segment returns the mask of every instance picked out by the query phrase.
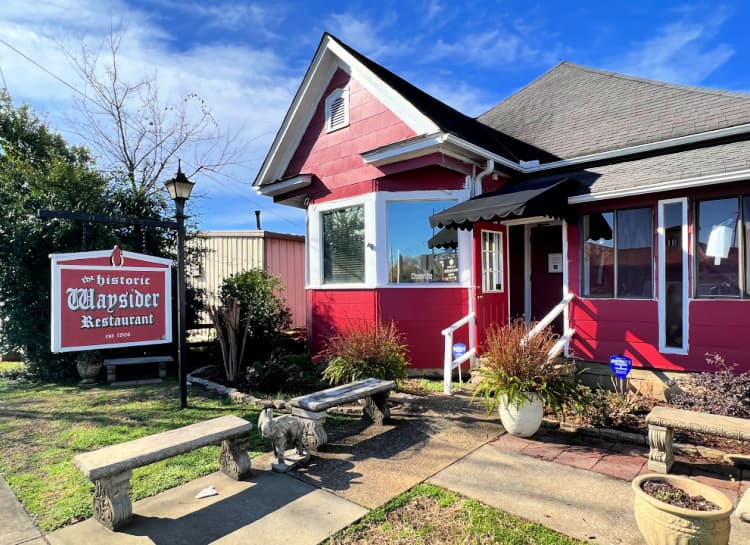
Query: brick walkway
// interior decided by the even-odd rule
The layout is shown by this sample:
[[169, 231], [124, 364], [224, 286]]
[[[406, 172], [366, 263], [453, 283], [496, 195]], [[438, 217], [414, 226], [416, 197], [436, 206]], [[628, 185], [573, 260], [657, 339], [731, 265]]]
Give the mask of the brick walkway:
[[[648, 448], [641, 446], [581, 436], [560, 431], [551, 431], [541, 430], [533, 438], [525, 439], [505, 434], [490, 444], [500, 450], [515, 452], [530, 456], [628, 481], [640, 474], [651, 472], [647, 469]], [[689, 476], [721, 490], [732, 500], [735, 507], [744, 493], [750, 486], [750, 469], [742, 470], [732, 465], [714, 460], [676, 455], [671, 474]]]

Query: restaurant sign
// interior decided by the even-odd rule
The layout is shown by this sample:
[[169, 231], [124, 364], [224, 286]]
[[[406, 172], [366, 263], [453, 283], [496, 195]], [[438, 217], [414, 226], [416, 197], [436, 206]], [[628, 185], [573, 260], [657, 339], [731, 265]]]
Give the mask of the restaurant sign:
[[51, 306], [52, 316], [51, 348], [53, 352], [61, 352], [168, 343], [172, 342], [171, 260], [122, 251], [116, 246], [112, 250], [57, 254], [50, 255], [52, 270]]

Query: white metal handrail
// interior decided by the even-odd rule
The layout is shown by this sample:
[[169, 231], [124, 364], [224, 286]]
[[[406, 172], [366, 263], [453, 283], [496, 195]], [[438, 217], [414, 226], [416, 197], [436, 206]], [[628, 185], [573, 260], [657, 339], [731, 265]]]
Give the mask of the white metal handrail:
[[564, 352], [567, 354], [567, 350], [571, 339], [575, 333], [575, 329], [568, 327], [569, 320], [567, 319], [569, 303], [576, 297], [573, 293], [568, 293], [563, 298], [551, 311], [530, 330], [524, 341], [528, 341], [552, 323], [561, 313], [565, 313], [565, 332], [550, 350], [548, 353], [548, 363]]
[[[460, 365], [467, 361], [475, 357], [476, 353], [475, 339], [476, 315], [473, 311], [471, 313], [452, 324], [441, 332], [445, 339], [444, 350], [444, 393], [450, 395], [452, 392], [452, 372], [457, 366], [459, 371], [459, 381], [462, 382], [461, 371]], [[455, 331], [468, 324], [469, 328], [469, 350], [461, 357], [454, 359], [452, 358], [453, 340], [453, 335]]]

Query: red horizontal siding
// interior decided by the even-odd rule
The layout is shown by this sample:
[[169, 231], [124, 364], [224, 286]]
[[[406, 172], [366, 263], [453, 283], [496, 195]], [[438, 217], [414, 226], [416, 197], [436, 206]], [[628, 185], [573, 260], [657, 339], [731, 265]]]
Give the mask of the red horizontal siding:
[[[311, 351], [315, 354], [323, 348], [325, 339], [332, 334], [346, 332], [353, 324], [372, 323], [379, 317], [383, 322], [394, 321], [408, 347], [408, 358], [413, 369], [441, 369], [443, 360], [444, 339], [440, 331], [468, 313], [466, 289], [394, 288], [383, 288], [376, 290], [308, 290], [309, 317], [308, 324]], [[463, 328], [455, 335], [454, 342], [468, 343], [468, 328]]]
[[[441, 369], [443, 365], [444, 349], [444, 338], [441, 331], [468, 313], [467, 289], [463, 288], [447, 289], [413, 288], [383, 288], [378, 290], [382, 320], [386, 321], [393, 320], [404, 335], [404, 340], [409, 348], [409, 357], [413, 369]], [[455, 334], [454, 342], [463, 342], [468, 346], [468, 328], [464, 327]]]
[[[314, 173], [316, 177], [312, 185], [306, 191], [314, 200], [327, 200], [335, 198], [339, 189], [381, 177], [383, 173], [374, 166], [364, 164], [360, 154], [369, 150], [415, 136], [414, 132], [399, 118], [346, 72], [338, 70], [327, 87], [285, 173], [285, 177], [292, 176], [302, 173]], [[325, 99], [333, 90], [349, 85], [349, 126], [329, 133], [325, 129]]]

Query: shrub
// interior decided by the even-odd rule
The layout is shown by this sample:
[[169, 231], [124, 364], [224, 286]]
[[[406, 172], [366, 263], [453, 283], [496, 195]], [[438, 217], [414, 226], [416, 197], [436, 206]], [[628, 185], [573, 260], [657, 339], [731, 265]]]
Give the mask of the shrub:
[[736, 364], [727, 364], [721, 355], [706, 353], [706, 363], [717, 370], [694, 374], [681, 381], [683, 392], [675, 396], [671, 401], [674, 406], [685, 409], [727, 416], [743, 418], [750, 418], [750, 371], [739, 374], [735, 374]]
[[575, 400], [577, 395], [571, 366], [566, 364], [554, 364], [548, 361], [549, 353], [559, 338], [548, 326], [530, 339], [529, 334], [535, 324], [527, 324], [523, 318], [518, 318], [503, 327], [493, 323], [488, 329], [481, 367], [477, 371], [481, 378], [474, 392], [474, 397], [484, 397], [488, 414], [494, 411], [499, 402], [499, 397], [506, 395], [510, 404], [526, 405], [533, 395], [539, 395], [550, 408], [556, 409]]
[[582, 423], [599, 428], [607, 428], [639, 432], [645, 431], [645, 417], [655, 404], [655, 400], [650, 399], [640, 394], [640, 390], [623, 392], [606, 390], [601, 388], [592, 389], [584, 386], [579, 386], [580, 400], [575, 406]]
[[272, 394], [282, 392], [292, 394], [305, 393], [320, 389], [322, 381], [321, 372], [321, 366], [314, 364], [309, 353], [289, 353], [280, 349], [273, 351], [268, 359], [264, 361], [256, 361], [248, 368], [246, 378], [260, 392]]
[[372, 377], [387, 380], [401, 380], [407, 377], [406, 345], [402, 343], [402, 336], [393, 321], [386, 324], [380, 322], [363, 324], [353, 327], [344, 334], [334, 336], [329, 339], [322, 355], [329, 360], [322, 376], [332, 384], [340, 384]]
[[291, 314], [281, 295], [283, 288], [280, 278], [261, 269], [255, 269], [235, 274], [225, 279], [221, 287], [220, 296], [221, 300], [226, 301], [230, 296], [238, 299], [240, 303], [240, 324], [246, 324], [248, 334], [245, 355], [245, 361], [265, 361], [270, 355], [272, 350], [278, 341], [283, 331], [291, 327]]

